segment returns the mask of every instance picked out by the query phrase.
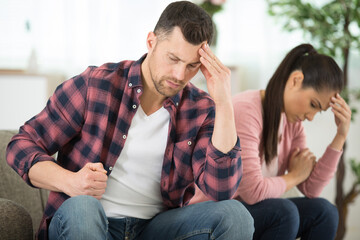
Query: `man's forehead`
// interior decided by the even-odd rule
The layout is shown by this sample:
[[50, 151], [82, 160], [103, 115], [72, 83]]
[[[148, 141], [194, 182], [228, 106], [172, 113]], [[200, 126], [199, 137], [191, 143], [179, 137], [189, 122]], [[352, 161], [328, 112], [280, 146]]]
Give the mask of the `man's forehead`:
[[172, 51], [168, 51], [168, 55], [173, 58], [174, 58], [179, 61], [186, 63], [196, 64], [200, 63], [200, 56], [198, 52], [200, 48], [201, 47], [199, 47], [194, 55], [195, 56], [190, 56], [183, 54], [180, 52]]

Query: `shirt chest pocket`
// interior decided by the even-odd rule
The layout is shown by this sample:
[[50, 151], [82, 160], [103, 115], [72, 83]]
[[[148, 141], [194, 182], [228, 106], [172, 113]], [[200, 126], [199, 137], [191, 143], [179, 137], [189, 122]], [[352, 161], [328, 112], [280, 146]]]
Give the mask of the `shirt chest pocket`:
[[192, 161], [194, 148], [195, 146], [194, 139], [188, 139], [178, 142], [176, 142], [174, 146], [173, 157], [174, 177], [178, 185], [178, 186], [185, 187], [194, 180], [192, 166]]
[[174, 146], [173, 157], [175, 162], [175, 166], [178, 168], [182, 166], [179, 165], [187, 165], [187, 167], [191, 167], [192, 163], [191, 159], [192, 159], [193, 152], [195, 145], [194, 139], [190, 138], [175, 143]]

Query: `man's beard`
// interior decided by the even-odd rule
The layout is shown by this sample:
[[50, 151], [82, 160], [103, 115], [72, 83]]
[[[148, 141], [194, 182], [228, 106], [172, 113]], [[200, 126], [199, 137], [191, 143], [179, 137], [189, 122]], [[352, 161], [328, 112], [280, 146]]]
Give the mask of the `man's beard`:
[[[155, 81], [155, 78], [154, 78], [151, 73], [151, 76], [154, 86], [157, 91], [157, 92], [166, 97], [171, 97], [177, 94], [183, 87], [183, 86], [182, 82], [170, 77], [164, 77], [166, 76], [161, 77], [159, 81]], [[168, 80], [179, 85], [179, 87], [175, 89], [170, 87], [165, 86], [167, 85], [166, 81]]]

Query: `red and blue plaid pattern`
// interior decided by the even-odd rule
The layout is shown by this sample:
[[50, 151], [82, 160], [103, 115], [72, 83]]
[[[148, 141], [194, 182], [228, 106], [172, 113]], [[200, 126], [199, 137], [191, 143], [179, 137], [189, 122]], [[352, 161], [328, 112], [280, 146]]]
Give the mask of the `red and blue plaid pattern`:
[[[18, 174], [31, 186], [28, 174], [29, 168], [39, 161], [54, 161], [62, 167], [74, 172], [79, 171], [87, 162], [101, 162], [110, 175], [111, 170], [122, 151], [132, 119], [140, 103], [139, 98], [142, 92], [141, 69], [141, 64], [146, 55], [136, 61], [125, 61], [118, 63], [110, 63], [97, 67], [89, 67], [81, 74], [61, 84], [49, 100], [44, 110], [24, 124], [8, 145], [7, 154], [7, 161]], [[219, 151], [212, 145], [211, 138], [214, 125], [215, 111], [214, 103], [208, 94], [200, 90], [189, 83], [183, 90], [176, 95], [165, 100], [163, 105], [170, 113], [169, 133], [164, 157], [161, 181], [161, 191], [164, 203], [167, 208], [175, 208], [185, 206], [194, 194], [194, 181], [209, 198], [215, 200], [222, 200], [231, 198], [238, 186], [242, 175], [239, 139], [233, 150], [226, 154]], [[47, 239], [47, 228], [51, 218], [60, 205], [69, 197], [65, 193], [51, 192], [47, 204], [37, 237], [41, 239]], [[57, 161], [50, 156], [58, 152]]]

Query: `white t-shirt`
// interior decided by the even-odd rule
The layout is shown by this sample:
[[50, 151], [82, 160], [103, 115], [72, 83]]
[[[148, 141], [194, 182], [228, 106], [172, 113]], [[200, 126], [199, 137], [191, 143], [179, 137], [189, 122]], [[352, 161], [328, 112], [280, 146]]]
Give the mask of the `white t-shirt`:
[[162, 107], [154, 113], [148, 116], [144, 112], [140, 105], [132, 121], [124, 147], [109, 177], [105, 194], [100, 201], [105, 211], [107, 217], [119, 218], [126, 217], [134, 217], [142, 219], [149, 219], [164, 209], [160, 188], [161, 173], [165, 150], [168, 136], [170, 116], [168, 111]]

